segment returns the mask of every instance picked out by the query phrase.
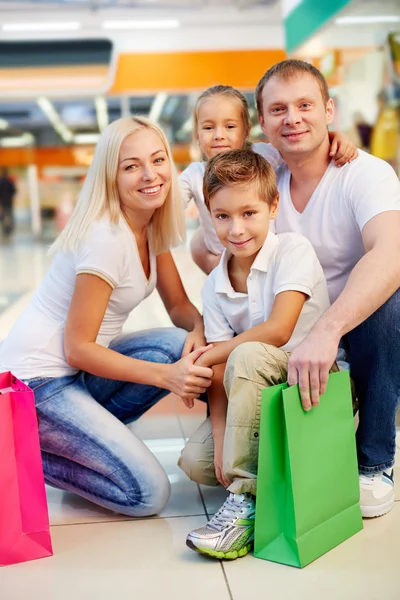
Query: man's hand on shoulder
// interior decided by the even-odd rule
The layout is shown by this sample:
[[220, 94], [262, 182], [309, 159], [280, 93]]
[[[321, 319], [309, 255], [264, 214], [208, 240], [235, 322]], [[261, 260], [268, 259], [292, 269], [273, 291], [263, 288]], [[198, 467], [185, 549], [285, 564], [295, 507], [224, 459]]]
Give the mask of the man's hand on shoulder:
[[299, 384], [302, 406], [305, 411], [309, 411], [312, 407], [318, 405], [320, 396], [325, 392], [327, 385], [330, 370], [336, 358], [339, 342], [339, 338], [329, 333], [321, 334], [316, 328], [307, 337], [292, 353], [289, 360], [288, 373], [288, 381], [289, 385], [294, 385]]

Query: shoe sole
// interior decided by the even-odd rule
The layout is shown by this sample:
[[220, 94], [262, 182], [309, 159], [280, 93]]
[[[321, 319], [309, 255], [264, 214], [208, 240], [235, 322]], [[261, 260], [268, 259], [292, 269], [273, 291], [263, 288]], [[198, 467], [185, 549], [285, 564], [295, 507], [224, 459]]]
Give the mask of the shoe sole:
[[252, 551], [253, 542], [245, 546], [238, 551], [227, 552], [217, 551], [211, 549], [205, 548], [200, 548], [195, 545], [190, 539], [186, 540], [186, 545], [191, 549], [203, 555], [208, 556], [214, 558], [225, 560], [234, 560], [241, 557], [246, 556], [251, 549]]
[[360, 506], [361, 510], [361, 514], [363, 518], [373, 518], [385, 515], [393, 508], [394, 504], [394, 498], [384, 504], [376, 506]]

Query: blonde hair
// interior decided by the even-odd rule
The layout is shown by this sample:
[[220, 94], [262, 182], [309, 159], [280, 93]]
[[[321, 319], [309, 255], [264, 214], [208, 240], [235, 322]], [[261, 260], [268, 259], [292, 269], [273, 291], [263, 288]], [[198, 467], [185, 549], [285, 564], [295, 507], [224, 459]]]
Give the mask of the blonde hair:
[[171, 171], [171, 186], [163, 206], [156, 210], [151, 220], [152, 228], [152, 251], [157, 255], [167, 251], [185, 239], [185, 225], [183, 205], [181, 200], [176, 170], [168, 140], [160, 127], [145, 117], [129, 116], [114, 121], [104, 129], [97, 144], [92, 162], [90, 166], [75, 208], [66, 226], [51, 247], [50, 252], [61, 250], [75, 251], [87, 234], [92, 222], [107, 214], [112, 224], [118, 224], [122, 214], [116, 181], [120, 148], [125, 138], [142, 129], [154, 130], [159, 136], [163, 144], [170, 163]]
[[204, 203], [210, 211], [210, 200], [220, 189], [237, 185], [245, 185], [254, 182], [256, 185], [256, 191], [260, 199], [271, 206], [278, 195], [275, 172], [272, 167], [262, 156], [248, 149], [232, 150], [218, 155], [214, 157], [207, 163], [203, 180]]
[[[241, 114], [244, 126], [247, 132], [247, 138], [250, 134], [251, 126], [251, 120], [248, 102], [245, 96], [238, 90], [228, 85], [215, 85], [205, 90], [198, 98], [193, 110], [193, 142], [197, 142], [198, 116], [198, 112], [203, 102], [207, 99], [214, 96], [220, 96], [231, 99], [240, 104]], [[244, 145], [244, 147], [250, 146], [251, 142], [246, 138]]]

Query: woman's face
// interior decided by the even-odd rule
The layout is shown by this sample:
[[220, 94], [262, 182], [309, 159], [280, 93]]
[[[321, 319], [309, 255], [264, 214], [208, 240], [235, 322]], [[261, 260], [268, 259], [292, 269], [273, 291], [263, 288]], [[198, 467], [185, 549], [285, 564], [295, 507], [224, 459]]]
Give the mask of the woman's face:
[[171, 181], [171, 173], [170, 162], [163, 143], [157, 132], [151, 129], [142, 128], [125, 138], [120, 149], [116, 182], [122, 211], [128, 215], [148, 212], [150, 217], [159, 208], [164, 204], [170, 189]]

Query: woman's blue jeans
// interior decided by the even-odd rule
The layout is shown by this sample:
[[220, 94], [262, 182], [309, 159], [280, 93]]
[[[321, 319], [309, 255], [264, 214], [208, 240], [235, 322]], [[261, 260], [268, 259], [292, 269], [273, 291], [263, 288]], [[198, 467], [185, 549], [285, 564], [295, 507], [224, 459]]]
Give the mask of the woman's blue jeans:
[[[34, 390], [36, 406], [40, 421], [39, 430], [45, 480], [52, 486], [75, 493], [101, 506], [126, 515], [137, 517], [149, 516], [162, 510], [169, 498], [170, 484], [164, 469], [143, 442], [124, 425], [137, 419], [170, 392], [154, 386], [111, 380], [80, 372], [75, 375], [56, 378], [38, 378], [27, 380], [28, 385]], [[138, 359], [160, 363], [173, 363], [180, 359], [187, 332], [177, 328], [166, 328], [139, 332], [120, 337], [111, 344], [110, 348], [122, 354]]]
[[365, 474], [377, 472], [391, 468], [394, 464], [396, 445], [396, 414], [400, 393], [400, 289], [372, 315], [356, 328], [347, 334], [345, 339], [350, 360], [350, 373], [355, 385], [357, 397], [359, 401], [359, 424], [356, 436], [359, 467], [359, 471]]

